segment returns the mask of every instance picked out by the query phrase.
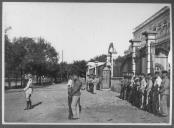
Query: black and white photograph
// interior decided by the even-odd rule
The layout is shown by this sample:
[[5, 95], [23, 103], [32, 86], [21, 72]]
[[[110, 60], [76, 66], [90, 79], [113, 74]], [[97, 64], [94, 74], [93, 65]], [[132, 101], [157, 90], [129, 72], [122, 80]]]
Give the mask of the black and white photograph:
[[2, 124], [7, 125], [172, 125], [172, 77], [173, 73], [172, 66], [173, 65], [172, 58], [173, 54], [172, 43], [172, 7], [171, 3], [117, 3], [59, 2], [2, 2], [2, 108]]

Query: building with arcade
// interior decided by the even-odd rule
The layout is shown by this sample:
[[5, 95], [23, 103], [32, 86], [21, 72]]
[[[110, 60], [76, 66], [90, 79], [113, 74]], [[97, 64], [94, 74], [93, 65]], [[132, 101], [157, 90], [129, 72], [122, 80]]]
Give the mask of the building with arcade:
[[169, 70], [168, 56], [169, 54], [171, 41], [170, 38], [170, 8], [166, 6], [150, 17], [142, 23], [135, 28], [133, 32], [133, 39], [129, 40], [130, 44], [129, 49], [125, 51], [124, 61], [123, 62], [121, 68], [122, 72], [133, 72], [137, 74], [144, 73], [153, 73], [156, 71]]

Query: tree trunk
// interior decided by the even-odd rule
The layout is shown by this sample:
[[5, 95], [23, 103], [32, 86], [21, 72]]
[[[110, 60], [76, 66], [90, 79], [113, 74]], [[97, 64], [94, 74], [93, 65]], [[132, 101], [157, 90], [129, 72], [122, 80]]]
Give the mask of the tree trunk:
[[21, 67], [21, 87], [23, 87], [23, 76], [22, 78], [23, 74], [22, 69]]
[[11, 88], [11, 83], [9, 75], [8, 78], [8, 87]]
[[17, 89], [17, 81], [18, 83], [17, 78], [17, 74], [16, 77], [15, 84], [16, 82], [15, 86]]
[[36, 79], [36, 84], [40, 83], [39, 82], [39, 79], [37, 74]]
[[39, 76], [39, 85], [41, 85], [41, 76]]

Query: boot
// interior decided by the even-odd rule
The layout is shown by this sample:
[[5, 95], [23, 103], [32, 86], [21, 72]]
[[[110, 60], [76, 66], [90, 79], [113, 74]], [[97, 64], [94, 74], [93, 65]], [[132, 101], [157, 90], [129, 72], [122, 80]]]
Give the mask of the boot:
[[29, 101], [27, 101], [26, 104], [26, 106], [24, 110], [28, 110], [29, 108]]
[[32, 107], [32, 103], [33, 102], [29, 101], [29, 109], [33, 108]]

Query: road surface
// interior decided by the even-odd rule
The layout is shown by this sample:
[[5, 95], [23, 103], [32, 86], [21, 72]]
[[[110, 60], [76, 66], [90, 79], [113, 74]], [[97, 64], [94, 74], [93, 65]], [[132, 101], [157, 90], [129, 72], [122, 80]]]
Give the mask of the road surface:
[[5, 122], [30, 123], [164, 123], [168, 122], [168, 117], [159, 117], [139, 109], [133, 106], [126, 101], [122, 100], [118, 98], [118, 93], [109, 90], [101, 91], [97, 90], [97, 94], [92, 94], [84, 90], [80, 91], [82, 92], [81, 99], [82, 111], [80, 115], [80, 120], [68, 120], [68, 116], [67, 93], [67, 87], [65, 83], [57, 84], [45, 87], [35, 88], [32, 97], [33, 109], [28, 110], [24, 110], [25, 106], [25, 102], [24, 93], [21, 89], [13, 89], [5, 91], [5, 116], [4, 118]]

